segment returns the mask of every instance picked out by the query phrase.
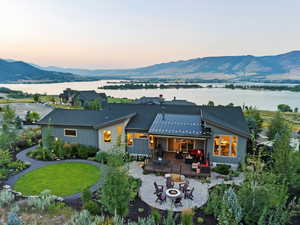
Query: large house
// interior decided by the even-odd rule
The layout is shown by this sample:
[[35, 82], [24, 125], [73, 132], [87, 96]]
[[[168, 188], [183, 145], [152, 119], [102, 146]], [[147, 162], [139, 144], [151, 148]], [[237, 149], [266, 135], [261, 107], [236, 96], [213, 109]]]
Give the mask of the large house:
[[144, 104], [107, 104], [103, 109], [98, 111], [80, 110], [72, 110], [56, 109], [43, 118], [39, 123], [42, 127], [42, 135], [50, 120], [52, 128], [52, 135], [67, 142], [73, 142], [97, 147], [102, 151], [109, 151], [120, 141], [126, 145], [121, 145], [123, 150], [132, 155], [149, 157], [145, 169], [156, 172], [178, 172], [188, 175], [195, 175], [199, 170], [195, 169], [195, 163], [200, 166], [205, 167], [209, 167], [215, 164], [230, 164], [235, 167], [245, 160], [247, 139], [249, 138], [249, 131], [241, 109], [240, 107], [221, 106], [211, 106], [156, 104], [152, 105]]
[[89, 105], [92, 101], [96, 101], [95, 100], [99, 102], [101, 106], [107, 103], [107, 97], [105, 93], [98, 93], [93, 90], [80, 91], [69, 89], [71, 88], [66, 88], [59, 96], [61, 102], [70, 103], [68, 104], [74, 105], [79, 104], [77, 105], [85, 106]]
[[138, 104], [164, 104], [187, 105], [196, 105], [195, 103], [185, 100], [176, 99], [175, 95], [174, 98], [171, 100], [165, 100], [163, 97], [163, 95], [159, 95], [159, 97], [146, 97], [144, 96], [140, 98], [135, 100], [133, 103]]

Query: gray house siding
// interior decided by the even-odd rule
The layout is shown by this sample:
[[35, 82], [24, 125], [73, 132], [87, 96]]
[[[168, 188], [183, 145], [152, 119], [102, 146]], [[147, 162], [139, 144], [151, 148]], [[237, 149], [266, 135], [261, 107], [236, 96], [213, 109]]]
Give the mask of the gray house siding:
[[132, 146], [127, 146], [127, 152], [132, 155], [150, 156], [150, 152], [148, 140], [147, 138], [135, 138], [134, 137]]
[[[84, 145], [93, 146], [98, 148], [98, 131], [92, 128], [76, 127], [69, 127], [63, 126], [65, 127], [59, 126], [52, 126], [51, 131], [51, 136], [56, 137], [66, 142], [73, 143], [78, 143]], [[66, 129], [76, 129], [77, 131], [77, 135], [76, 137], [66, 136], [64, 134], [64, 130]], [[42, 136], [44, 139], [46, 126], [42, 126]]]
[[[236, 164], [240, 164], [238, 163], [244, 162], [246, 156], [247, 138], [244, 137], [233, 133], [229, 131], [219, 128], [209, 125], [208, 125], [212, 130], [212, 134], [211, 138], [208, 139], [207, 144], [207, 151], [209, 155], [210, 161], [212, 163], [219, 163]], [[223, 136], [221, 135], [237, 136], [238, 138], [237, 151], [237, 156], [235, 157], [221, 156], [217, 156], [213, 154], [214, 144], [214, 137], [217, 136]]]

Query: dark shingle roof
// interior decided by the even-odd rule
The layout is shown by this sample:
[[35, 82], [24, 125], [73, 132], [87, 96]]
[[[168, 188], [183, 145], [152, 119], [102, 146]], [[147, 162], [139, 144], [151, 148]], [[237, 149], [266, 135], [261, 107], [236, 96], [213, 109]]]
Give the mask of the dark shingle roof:
[[91, 101], [95, 99], [104, 98], [106, 98], [106, 95], [103, 93], [98, 93], [93, 90], [91, 91], [78, 91], [77, 94], [79, 99], [87, 101]]
[[117, 111], [113, 112], [106, 110], [97, 111], [95, 110], [75, 110], [59, 109], [55, 109], [47, 115], [41, 120], [37, 124], [45, 125], [49, 123], [49, 119], [51, 125], [72, 126], [85, 126], [90, 127], [101, 126], [101, 123], [102, 124], [114, 121], [120, 119], [133, 116], [132, 114], [126, 114], [126, 112]]
[[159, 105], [137, 104], [129, 104], [116, 103], [112, 104], [107, 104], [104, 109], [99, 111], [77, 110], [70, 110], [56, 109], [50, 113], [39, 122], [39, 124], [47, 124], [50, 118], [53, 125], [93, 126], [93, 127], [125, 117], [131, 117], [126, 129], [129, 130], [143, 131], [147, 132], [150, 128], [157, 115], [158, 114], [163, 112], [167, 114], [196, 115], [201, 116], [202, 120], [225, 129], [229, 129], [233, 132], [237, 132], [245, 136], [249, 136], [249, 130], [240, 107], [222, 106], [208, 106], [186, 105], [171, 105], [165, 104]]
[[200, 113], [199, 115], [175, 114], [170, 114], [158, 113], [149, 130], [149, 133], [154, 134], [172, 135], [185, 136], [202, 136], [201, 119]]
[[187, 105], [173, 105], [165, 104], [159, 105], [137, 104], [119, 104], [108, 104], [107, 106], [113, 111], [120, 111], [135, 112], [136, 116], [131, 119], [127, 126], [126, 130], [135, 130], [148, 131], [150, 128], [157, 114], [163, 112], [171, 114], [182, 114], [197, 115], [201, 115], [203, 120], [206, 121], [213, 122], [221, 127], [230, 129], [231, 130], [242, 134], [249, 137], [249, 132], [247, 124], [244, 118], [243, 113], [241, 107], [223, 106], [209, 106]]

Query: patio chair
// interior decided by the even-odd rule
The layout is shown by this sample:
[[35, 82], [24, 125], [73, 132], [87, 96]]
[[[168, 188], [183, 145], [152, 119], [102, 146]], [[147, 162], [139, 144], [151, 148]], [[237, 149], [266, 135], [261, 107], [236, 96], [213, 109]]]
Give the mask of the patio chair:
[[154, 194], [158, 194], [162, 192], [163, 192], [163, 185], [158, 185], [155, 181], [154, 184], [155, 190]]
[[183, 192], [184, 193], [187, 191], [189, 183], [187, 180], [186, 182], [182, 183], [179, 184], [179, 190]]
[[191, 190], [187, 190], [184, 194], [185, 194], [184, 197], [186, 200], [187, 198], [193, 200], [194, 196], [193, 197], [194, 186]]
[[172, 182], [171, 177], [167, 177], [166, 180], [166, 185], [167, 189], [172, 188], [174, 188], [174, 182]]
[[182, 200], [182, 198], [180, 197], [178, 198], [176, 198], [174, 202], [174, 206], [177, 207], [183, 207]]
[[157, 196], [156, 202], [160, 201], [158, 202], [161, 204], [164, 202], [166, 202], [166, 194], [164, 192], [160, 192], [162, 193], [159, 193], [155, 196]]

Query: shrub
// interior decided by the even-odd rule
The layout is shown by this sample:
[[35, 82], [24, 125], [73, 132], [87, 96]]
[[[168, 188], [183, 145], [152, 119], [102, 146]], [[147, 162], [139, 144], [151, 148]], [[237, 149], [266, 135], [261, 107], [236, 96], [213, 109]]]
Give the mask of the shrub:
[[15, 198], [15, 196], [11, 193], [12, 192], [7, 190], [3, 190], [1, 191], [0, 192], [0, 207], [9, 206], [11, 202], [13, 202]]
[[224, 192], [226, 188], [226, 185], [218, 185], [214, 187], [213, 187], [210, 192], [209, 194], [209, 198], [207, 203], [204, 209], [204, 212], [207, 214], [211, 214], [216, 216], [217, 215], [220, 213], [221, 205], [221, 200], [222, 202]]
[[[84, 210], [80, 212], [74, 214], [69, 222], [64, 225], [93, 225], [104, 224], [106, 218], [97, 216], [93, 218], [90, 213], [86, 210]], [[115, 222], [114, 225], [117, 225]]]
[[94, 215], [101, 214], [101, 210], [102, 212], [100, 205], [96, 202], [91, 200], [86, 202], [85, 202], [84, 206], [83, 204], [84, 209], [88, 210], [90, 213]]
[[83, 190], [81, 198], [83, 203], [84, 204], [92, 200], [92, 192], [88, 189], [90, 188], [87, 188]]
[[44, 211], [48, 209], [53, 202], [54, 202], [55, 196], [51, 195], [51, 191], [47, 190], [45, 190], [41, 193], [40, 197], [29, 198], [28, 201], [28, 205], [40, 211]]
[[139, 189], [141, 185], [141, 180], [130, 176], [131, 177], [128, 177], [129, 184], [130, 188], [130, 199], [133, 200], [137, 197]]
[[186, 209], [182, 211], [181, 218], [181, 224], [184, 225], [192, 225], [193, 223], [193, 210], [191, 209]]
[[17, 214], [15, 211], [11, 211], [8, 213], [7, 220], [7, 224], [5, 225], [19, 225], [23, 224], [22, 220], [21, 219]]
[[197, 223], [203, 223], [204, 221], [205, 220], [201, 217], [197, 217]]
[[214, 168], [212, 170], [217, 173], [224, 175], [228, 175], [230, 171], [231, 166], [226, 164], [216, 164], [218, 165]]
[[104, 164], [107, 164], [109, 156], [109, 154], [107, 152], [99, 151], [96, 153], [96, 161]]
[[155, 224], [159, 224], [161, 220], [161, 216], [160, 212], [156, 209], [153, 208], [151, 212], [151, 216], [152, 216], [155, 222]]
[[8, 164], [8, 168], [11, 169], [13, 169], [17, 172], [21, 171], [29, 167], [29, 165], [21, 161], [14, 161], [16, 162], [12, 162]]
[[224, 225], [230, 224], [233, 225], [239, 225], [242, 219], [242, 209], [239, 203], [236, 195], [233, 189], [231, 188], [227, 189], [229, 190], [225, 190], [223, 197], [223, 201], [221, 201], [221, 209], [219, 214], [217, 218], [219, 223], [217, 224]]
[[0, 168], [0, 180], [3, 179], [7, 178], [7, 176], [9, 172], [7, 168]]
[[11, 153], [7, 150], [1, 150], [0, 148], [0, 169], [2, 166], [2, 168], [7, 166], [12, 160]]
[[95, 157], [98, 151], [99, 150], [95, 147], [91, 146], [87, 146], [88, 157]]
[[173, 213], [172, 211], [168, 211], [167, 215], [168, 216], [164, 217], [163, 224], [166, 225], [174, 225], [176, 224], [175, 220], [177, 219], [173, 218]]

